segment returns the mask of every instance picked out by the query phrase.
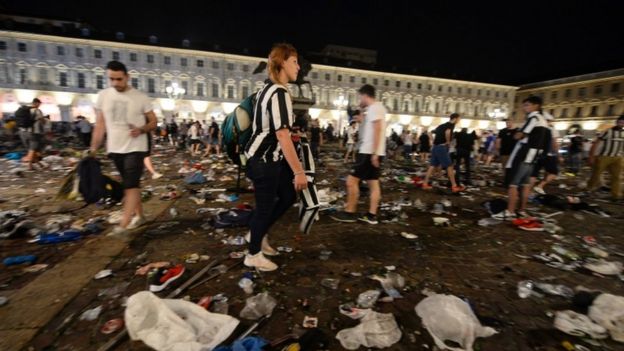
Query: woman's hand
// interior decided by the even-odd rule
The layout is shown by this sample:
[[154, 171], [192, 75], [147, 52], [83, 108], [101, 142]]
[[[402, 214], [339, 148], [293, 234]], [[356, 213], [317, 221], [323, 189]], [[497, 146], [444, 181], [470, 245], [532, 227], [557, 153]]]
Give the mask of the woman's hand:
[[300, 191], [306, 188], [308, 184], [308, 181], [306, 176], [304, 173], [300, 173], [294, 176], [294, 185], [296, 190], [299, 191]]

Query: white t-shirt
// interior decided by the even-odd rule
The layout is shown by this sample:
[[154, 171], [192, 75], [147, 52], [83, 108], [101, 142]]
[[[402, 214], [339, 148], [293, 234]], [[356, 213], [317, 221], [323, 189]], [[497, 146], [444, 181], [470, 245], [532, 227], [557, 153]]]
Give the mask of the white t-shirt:
[[196, 140], [199, 139], [199, 132], [198, 128], [196, 124], [193, 124], [190, 128], [188, 134], [189, 132], [189, 135], [192, 140]]
[[368, 154], [373, 154], [374, 140], [374, 122], [378, 120], [381, 124], [378, 148], [375, 153], [380, 156], [385, 156], [386, 149], [385, 126], [385, 117], [387, 112], [386, 109], [381, 102], [376, 102], [367, 108], [362, 125], [360, 128], [360, 142], [359, 153]]
[[99, 92], [96, 104], [96, 108], [102, 112], [105, 120], [107, 137], [107, 152], [114, 153], [148, 152], [148, 147], [147, 134], [142, 134], [135, 138], [130, 135], [131, 125], [138, 127], [143, 127], [146, 123], [146, 118], [145, 113], [152, 111], [151, 101], [147, 95], [129, 86], [125, 92], [118, 92], [115, 88], [111, 87], [103, 90]]
[[354, 125], [349, 126], [347, 130], [347, 135], [348, 139], [347, 140], [347, 144], [354, 144], [355, 142], [355, 136], [358, 130], [356, 124], [352, 124]]
[[402, 138], [404, 145], [408, 145], [409, 146], [413, 145], [413, 139], [411, 133], [409, 134], [404, 134]]

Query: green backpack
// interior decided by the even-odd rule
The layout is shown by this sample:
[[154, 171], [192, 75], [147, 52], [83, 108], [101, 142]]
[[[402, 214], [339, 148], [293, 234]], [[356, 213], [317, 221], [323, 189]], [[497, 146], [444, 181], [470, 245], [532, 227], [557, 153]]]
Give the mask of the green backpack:
[[222, 138], [222, 145], [224, 150], [230, 159], [236, 164], [244, 167], [246, 163], [246, 158], [244, 154], [244, 150], [251, 137], [252, 131], [252, 125], [254, 110], [256, 99], [256, 94], [253, 94], [246, 98], [230, 113], [226, 116], [221, 126]]

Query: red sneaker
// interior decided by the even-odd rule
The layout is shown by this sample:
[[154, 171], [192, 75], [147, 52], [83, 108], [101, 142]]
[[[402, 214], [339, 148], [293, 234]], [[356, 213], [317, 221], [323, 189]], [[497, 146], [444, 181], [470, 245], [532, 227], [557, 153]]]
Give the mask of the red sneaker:
[[533, 231], [537, 232], [540, 231], [544, 231], [543, 224], [537, 221], [534, 221], [529, 223], [518, 226], [518, 228], [519, 228], [526, 231]]
[[167, 287], [168, 285], [182, 276], [185, 270], [184, 266], [181, 264], [172, 267], [166, 268], [161, 268], [156, 272], [152, 278], [149, 288], [149, 290], [153, 292], [157, 292], [161, 291]]
[[513, 220], [512, 223], [515, 227], [516, 226], [526, 225], [537, 221], [537, 219], [532, 217], [529, 217], [525, 218], [518, 218]]
[[465, 186], [458, 185], [460, 186], [456, 186], [452, 187], [452, 192], [455, 193], [464, 191], [466, 189]]

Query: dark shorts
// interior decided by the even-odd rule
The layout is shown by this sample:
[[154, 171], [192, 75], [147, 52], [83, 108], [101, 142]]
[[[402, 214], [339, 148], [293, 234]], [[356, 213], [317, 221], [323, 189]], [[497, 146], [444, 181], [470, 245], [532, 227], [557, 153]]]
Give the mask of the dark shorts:
[[144, 152], [132, 152], [127, 154], [110, 153], [109, 158], [113, 161], [121, 176], [122, 180], [122, 185], [124, 189], [140, 188], [140, 179], [142, 175], [144, 167], [144, 159], [148, 153]]
[[553, 174], [558, 175], [559, 171], [558, 162], [558, 156], [547, 156], [539, 158], [534, 168], [532, 173], [532, 177], [539, 178], [539, 174], [542, 168], [549, 174]]
[[[365, 154], [357, 153], [356, 161], [351, 171], [351, 175], [362, 180], [379, 180], [381, 172], [381, 167], [374, 167], [371, 162], [372, 154]], [[383, 161], [383, 157], [379, 156], [380, 163]]]
[[191, 145], [200, 144], [201, 144], [201, 143], [200, 139], [191, 139], [190, 142]]
[[431, 149], [429, 145], [421, 145], [420, 148], [420, 152], [423, 153], [429, 153]]
[[529, 185], [531, 175], [533, 171], [534, 165], [530, 163], [519, 162], [515, 164], [510, 168], [506, 168], [505, 173], [505, 187], [514, 187], [525, 186]]
[[43, 149], [45, 143], [44, 142], [44, 134], [40, 134], [32, 133], [29, 142], [29, 150], [37, 152], [41, 152]]
[[439, 145], [434, 145], [432, 149], [431, 154], [430, 162], [431, 166], [436, 167], [448, 168], [452, 165], [452, 161], [449, 152], [449, 148], [445, 145], [441, 144]]

